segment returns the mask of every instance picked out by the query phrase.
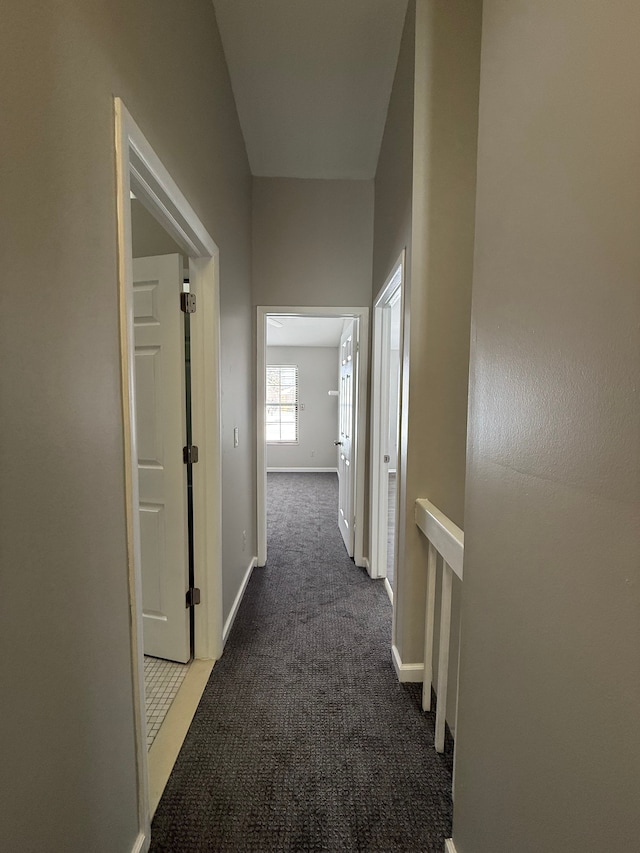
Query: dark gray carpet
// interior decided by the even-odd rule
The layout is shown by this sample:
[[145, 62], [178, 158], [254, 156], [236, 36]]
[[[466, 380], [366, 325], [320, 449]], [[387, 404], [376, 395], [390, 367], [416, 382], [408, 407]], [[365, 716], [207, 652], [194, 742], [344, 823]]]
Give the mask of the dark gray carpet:
[[381, 582], [373, 582], [347, 556], [337, 526], [337, 479], [333, 474], [268, 474], [268, 566], [254, 571], [222, 659], [216, 664], [153, 822], [151, 851], [178, 853], [300, 851], [361, 851], [365, 853], [442, 853], [451, 828], [451, 752], [441, 757], [433, 749], [434, 717], [420, 711], [420, 685], [398, 685], [390, 659], [391, 607]]

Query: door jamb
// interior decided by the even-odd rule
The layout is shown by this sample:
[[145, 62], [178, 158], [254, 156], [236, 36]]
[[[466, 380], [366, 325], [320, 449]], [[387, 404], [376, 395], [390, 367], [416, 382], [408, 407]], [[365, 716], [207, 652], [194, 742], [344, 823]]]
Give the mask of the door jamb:
[[156, 154], [120, 98], [114, 97], [115, 127], [118, 269], [120, 340], [125, 472], [125, 497], [133, 691], [140, 849], [147, 849], [150, 836], [150, 821], [145, 709], [141, 596], [141, 563], [135, 418], [135, 384], [133, 306], [132, 245], [130, 198], [131, 189], [189, 257], [191, 290], [196, 293], [201, 321], [193, 324], [192, 337], [193, 431], [200, 448], [199, 477], [194, 475], [194, 555], [202, 602], [195, 615], [195, 657], [216, 660], [222, 652], [221, 457], [220, 379], [219, 249]]
[[365, 476], [366, 459], [365, 455], [368, 406], [369, 307], [359, 307], [257, 306], [257, 424], [257, 500], [258, 566], [265, 566], [267, 557], [266, 492], [266, 451], [264, 418], [261, 414], [265, 411], [266, 331], [267, 316], [289, 314], [306, 317], [332, 317], [358, 320], [358, 356], [356, 376], [357, 387], [356, 396], [356, 416], [357, 432], [355, 445], [355, 511], [354, 562], [358, 567], [365, 567], [367, 562], [364, 556]]
[[[383, 424], [388, 424], [388, 387], [385, 395], [383, 385], [388, 384], [388, 372], [387, 353], [380, 346], [388, 332], [387, 326], [388, 318], [381, 309], [388, 304], [391, 296], [399, 286], [401, 290], [401, 314], [400, 353], [403, 353], [404, 315], [405, 249], [401, 254], [375, 300], [373, 306], [372, 375], [371, 388], [371, 440], [370, 463], [371, 484], [370, 489], [370, 573], [372, 578], [386, 578], [386, 560], [381, 559], [386, 550], [386, 527], [381, 524], [382, 507], [385, 502], [381, 495], [383, 436]], [[396, 469], [397, 500], [396, 505], [396, 527], [394, 546], [396, 567], [395, 582], [397, 586], [398, 567], [400, 469], [399, 463]], [[403, 360], [401, 356], [400, 361], [399, 394], [402, 395], [402, 382]], [[402, 400], [399, 400], [398, 419], [402, 411]]]

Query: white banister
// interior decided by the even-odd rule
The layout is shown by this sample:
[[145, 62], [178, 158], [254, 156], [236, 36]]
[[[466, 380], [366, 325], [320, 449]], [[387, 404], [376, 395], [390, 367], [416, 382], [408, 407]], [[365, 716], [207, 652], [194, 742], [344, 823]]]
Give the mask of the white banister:
[[425, 622], [424, 674], [422, 710], [431, 710], [431, 690], [433, 679], [433, 658], [437, 556], [441, 555], [443, 567], [440, 613], [440, 631], [435, 738], [435, 748], [440, 753], [444, 752], [444, 748], [450, 643], [452, 586], [454, 573], [462, 580], [463, 576], [464, 532], [427, 499], [417, 499], [415, 506], [415, 522], [429, 541]]
[[457, 576], [462, 580], [463, 576], [464, 534], [462, 530], [449, 519], [434, 505], [426, 499], [417, 499], [415, 503], [415, 519], [418, 526]]

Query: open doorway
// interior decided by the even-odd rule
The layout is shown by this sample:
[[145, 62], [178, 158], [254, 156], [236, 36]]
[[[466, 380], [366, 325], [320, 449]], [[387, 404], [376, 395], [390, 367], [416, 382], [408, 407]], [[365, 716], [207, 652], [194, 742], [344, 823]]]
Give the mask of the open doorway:
[[[215, 660], [222, 651], [220, 466], [218, 248], [118, 97], [115, 106], [122, 387], [132, 652], [140, 837], [148, 837], [151, 818], [178, 753]], [[148, 720], [145, 712], [144, 645], [156, 660], [194, 661], [178, 694], [147, 755]], [[146, 249], [143, 223], [155, 225], [155, 247]], [[198, 470], [188, 477], [195, 440], [199, 449]], [[196, 299], [198, 322], [184, 323]], [[187, 418], [188, 386], [194, 387], [191, 417]], [[190, 294], [184, 295], [186, 277]]]
[[368, 308], [326, 308], [258, 307], [257, 452], [258, 474], [258, 565], [265, 565], [267, 557], [267, 528], [266, 507], [268, 474], [317, 473], [338, 476], [336, 518], [347, 552], [360, 567], [366, 565], [363, 553], [364, 486], [364, 440], [366, 421]]
[[134, 414], [136, 434], [142, 586], [143, 642], [145, 655], [185, 664], [193, 655], [193, 607], [184, 607], [184, 591], [194, 586], [193, 569], [193, 509], [191, 496], [192, 464], [172, 450], [188, 445], [187, 434], [191, 431], [190, 370], [187, 336], [191, 319], [180, 296], [189, 289], [188, 259], [172, 238], [132, 193], [131, 211], [135, 368], [136, 393]]
[[132, 191], [130, 203], [131, 216], [136, 400], [134, 410], [138, 456], [139, 514], [141, 558], [145, 704], [147, 747], [151, 749], [189, 671], [195, 640], [194, 607], [185, 607], [185, 589], [195, 589], [193, 502], [193, 456], [182, 459], [171, 448], [192, 446], [190, 351], [191, 306], [181, 295], [189, 292], [189, 257]]
[[392, 603], [397, 580], [399, 467], [399, 446], [402, 375], [404, 251], [374, 303], [373, 322], [374, 327], [372, 354], [371, 477], [370, 523], [371, 531], [371, 577], [383, 578]]

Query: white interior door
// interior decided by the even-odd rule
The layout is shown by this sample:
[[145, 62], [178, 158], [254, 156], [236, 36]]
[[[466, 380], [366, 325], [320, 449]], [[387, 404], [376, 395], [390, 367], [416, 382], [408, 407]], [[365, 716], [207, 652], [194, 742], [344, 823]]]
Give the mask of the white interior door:
[[401, 314], [401, 290], [400, 285], [390, 299], [388, 305], [384, 310], [387, 315], [387, 331], [385, 343], [387, 350], [384, 361], [387, 372], [383, 385], [383, 393], [387, 395], [386, 408], [387, 429], [386, 434], [386, 450], [382, 458], [383, 482], [381, 501], [380, 525], [386, 532], [386, 576], [390, 586], [395, 589], [396, 562], [398, 482], [397, 477], [398, 462], [400, 387], [400, 364]]
[[338, 456], [339, 498], [339, 527], [349, 556], [353, 558], [354, 548], [354, 525], [355, 521], [354, 498], [354, 483], [355, 467], [352, 463], [353, 432], [355, 427], [356, 358], [357, 348], [355, 340], [355, 321], [351, 320], [345, 322], [340, 344], [339, 423]]
[[403, 325], [402, 315], [403, 307], [402, 289], [404, 262], [404, 251], [374, 302], [373, 366], [371, 386], [372, 394], [370, 446], [371, 452], [370, 481], [370, 571], [372, 578], [387, 578], [387, 590], [392, 597], [395, 585], [397, 545], [399, 538], [398, 522], [399, 468], [399, 443], [401, 412]]
[[182, 662], [190, 659], [190, 630], [186, 594], [188, 587], [188, 554], [186, 468], [183, 461], [186, 428], [184, 330], [180, 302], [182, 285], [181, 258], [176, 254], [133, 260], [135, 364], [136, 430], [140, 503], [139, 508], [142, 573], [143, 636], [145, 654]]

